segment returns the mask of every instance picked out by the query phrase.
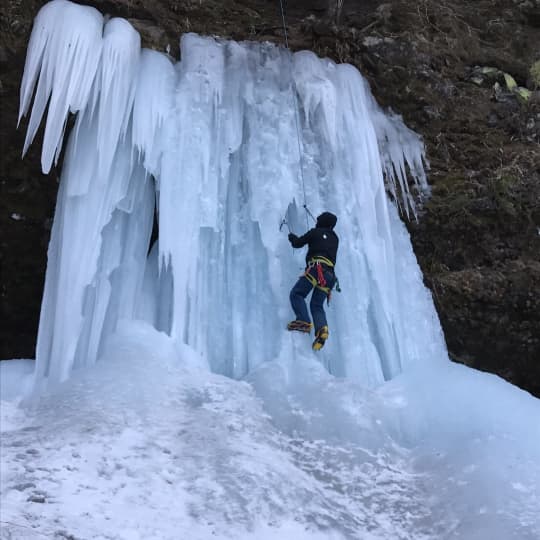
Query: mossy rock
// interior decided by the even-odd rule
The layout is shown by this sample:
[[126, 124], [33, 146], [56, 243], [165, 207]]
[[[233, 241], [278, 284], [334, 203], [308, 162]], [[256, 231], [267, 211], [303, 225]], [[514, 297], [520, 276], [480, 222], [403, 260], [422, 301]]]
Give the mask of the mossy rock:
[[539, 60], [532, 64], [529, 71], [531, 79], [531, 85], [532, 85], [534, 89], [539, 88], [540, 88], [540, 60]]
[[507, 73], [503, 73], [504, 79], [508, 90], [513, 90], [517, 88], [517, 84], [515, 80], [512, 76]]

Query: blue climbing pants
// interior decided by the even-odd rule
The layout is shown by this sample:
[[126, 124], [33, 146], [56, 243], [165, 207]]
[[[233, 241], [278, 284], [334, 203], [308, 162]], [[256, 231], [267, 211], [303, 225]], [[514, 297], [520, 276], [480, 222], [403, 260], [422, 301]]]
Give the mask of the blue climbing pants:
[[[327, 325], [327, 320], [323, 305], [327, 297], [327, 293], [316, 287], [314, 288], [311, 282], [302, 274], [290, 292], [290, 300], [292, 308], [296, 316], [296, 320], [307, 322], [311, 322], [307, 310], [305, 299], [313, 288], [313, 292], [310, 302], [310, 309], [316, 333], [322, 327]], [[331, 290], [335, 286], [336, 279], [333, 272], [323, 268], [323, 272], [327, 287]], [[317, 280], [317, 271], [314, 265], [308, 270], [312, 276]]]

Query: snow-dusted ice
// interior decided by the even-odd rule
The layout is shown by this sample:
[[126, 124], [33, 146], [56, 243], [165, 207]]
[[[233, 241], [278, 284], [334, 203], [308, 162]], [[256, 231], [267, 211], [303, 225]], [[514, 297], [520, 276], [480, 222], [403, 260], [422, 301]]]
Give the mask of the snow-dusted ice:
[[[45, 5], [36, 17], [21, 88], [21, 117], [32, 108], [25, 150], [31, 142], [48, 105], [42, 164], [47, 171], [61, 151], [68, 113], [77, 113], [67, 144], [49, 252], [35, 367], [31, 374], [28, 360], [0, 363], [2, 402], [1, 526], [6, 538], [149, 539], [163, 540], [221, 538], [531, 540], [540, 536], [540, 401], [495, 377], [449, 363], [432, 299], [425, 286], [397, 207], [413, 216], [415, 195], [428, 195], [423, 143], [396, 115], [380, 110], [359, 71], [304, 51], [295, 53], [268, 43], [238, 43], [190, 34], [181, 37], [181, 61], [174, 63], [167, 55], [141, 48], [139, 34], [124, 19], [105, 20], [95, 9], [56, 0]], [[282, 221], [299, 234], [312, 224], [303, 204], [315, 214], [327, 210], [337, 213], [341, 244], [336, 267], [343, 293], [335, 293], [327, 310], [331, 337], [321, 353], [312, 353], [309, 337], [283, 331], [292, 314], [287, 293], [303, 267], [303, 253], [291, 250]]]

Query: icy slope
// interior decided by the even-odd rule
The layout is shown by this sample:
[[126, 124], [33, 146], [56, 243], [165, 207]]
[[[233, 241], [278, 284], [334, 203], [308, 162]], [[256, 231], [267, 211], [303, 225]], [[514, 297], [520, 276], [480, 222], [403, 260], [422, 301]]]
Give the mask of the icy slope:
[[[245, 539], [282, 539], [533, 540], [540, 534], [538, 479], [538, 441], [526, 440], [539, 434], [530, 421], [539, 410], [537, 401], [498, 379], [452, 365], [436, 373], [404, 375], [372, 392], [350, 381], [335, 379], [300, 349], [304, 344], [296, 339], [291, 346], [298, 349], [297, 359], [267, 362], [250, 375], [248, 384], [199, 369], [196, 350], [177, 346], [172, 339], [142, 323], [125, 323], [109, 342], [103, 358], [22, 411], [3, 405], [1, 485], [3, 538], [19, 539], [48, 538], [172, 540]], [[491, 423], [484, 404], [487, 399], [492, 405]], [[519, 411], [522, 420], [518, 422], [506, 410]], [[20, 375], [11, 374], [13, 384]]]
[[[416, 526], [415, 538], [423, 538], [418, 523], [428, 513], [416, 476], [408, 469], [408, 452], [400, 451], [373, 421], [369, 393], [358, 390], [351, 403], [359, 415], [343, 410], [354, 429], [350, 436], [328, 441], [306, 432], [305, 423], [313, 413], [309, 407], [288, 414], [290, 431], [298, 431], [296, 436], [289, 435], [266, 414], [251, 385], [189, 366], [196, 362], [196, 352], [184, 346], [178, 359], [173, 340], [142, 324], [126, 327], [111, 342], [100, 364], [81, 372], [41, 400], [38, 407], [27, 409], [26, 420], [18, 429], [2, 432], [2, 520], [8, 523], [5, 529], [8, 538], [61, 537], [61, 532], [81, 539], [100, 538], [158, 540], [224, 538], [411, 538]], [[337, 383], [314, 363], [299, 364], [294, 369], [307, 368], [311, 386], [317, 380], [322, 391], [335, 401], [344, 383]]]

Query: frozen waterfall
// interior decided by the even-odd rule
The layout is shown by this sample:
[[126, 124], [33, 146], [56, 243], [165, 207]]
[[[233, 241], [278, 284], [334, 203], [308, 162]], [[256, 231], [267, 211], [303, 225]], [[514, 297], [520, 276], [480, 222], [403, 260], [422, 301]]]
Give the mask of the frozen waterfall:
[[[407, 213], [415, 208], [408, 186], [407, 173], [420, 193], [426, 193], [423, 143], [397, 116], [381, 112], [359, 72], [350, 65], [339, 65], [306, 51], [295, 53], [268, 43], [236, 43], [186, 33], [181, 39], [181, 61], [175, 64], [167, 55], [141, 48], [139, 34], [123, 19], [114, 18], [105, 23], [97, 10], [56, 0], [44, 6], [37, 16], [30, 43], [21, 92], [21, 116], [29, 110], [31, 96], [35, 93], [26, 146], [30, 143], [49, 101], [42, 160], [45, 173], [60, 152], [68, 113], [77, 113], [66, 151], [51, 242], [37, 348], [38, 379], [65, 381], [73, 368], [94, 363], [120, 319], [142, 319], [200, 352], [201, 364], [231, 377], [242, 377], [261, 362], [294, 354], [284, 328], [291, 315], [287, 293], [303, 267], [303, 254], [293, 252], [279, 224], [285, 216], [292, 231], [302, 233], [313, 224], [304, 219], [304, 203], [314, 212], [336, 212], [342, 248], [336, 268], [344, 294], [335, 294], [329, 311], [331, 338], [320, 358], [332, 374], [353, 377], [371, 387], [396, 375], [405, 367], [444, 356], [444, 346], [434, 311], [424, 289], [395, 206], [389, 202], [384, 184]], [[158, 241], [149, 246], [155, 214], [157, 218]]]
[[[181, 39], [181, 61], [141, 47], [139, 35], [125, 19], [105, 19], [93, 8], [55, 0], [43, 6], [35, 20], [22, 81], [20, 118], [30, 112], [25, 152], [47, 111], [41, 159], [45, 173], [64, 154], [40, 320], [36, 361], [0, 362], [2, 457], [0, 464], [1, 522], [10, 538], [53, 537], [175, 540], [181, 538], [345, 540], [535, 540], [540, 537], [540, 401], [498, 378], [449, 362], [437, 317], [398, 211], [414, 217], [416, 197], [428, 194], [423, 143], [397, 116], [380, 110], [357, 69], [266, 43], [239, 43], [186, 33]], [[304, 266], [304, 251], [290, 249], [286, 227], [299, 234], [312, 225], [304, 204], [314, 213], [335, 212], [340, 243], [336, 269], [342, 287], [327, 309], [331, 337], [321, 352], [313, 353], [309, 336], [285, 332], [292, 313], [287, 294]]]

